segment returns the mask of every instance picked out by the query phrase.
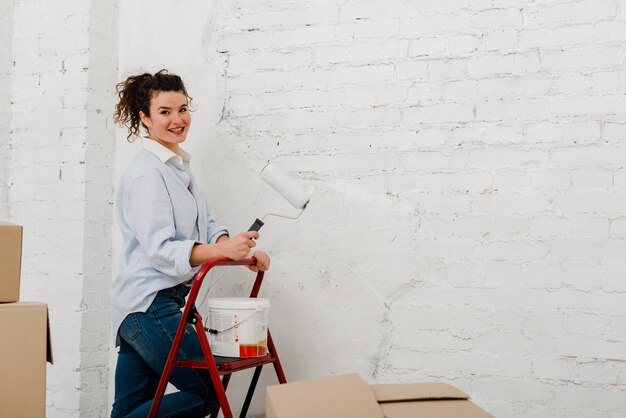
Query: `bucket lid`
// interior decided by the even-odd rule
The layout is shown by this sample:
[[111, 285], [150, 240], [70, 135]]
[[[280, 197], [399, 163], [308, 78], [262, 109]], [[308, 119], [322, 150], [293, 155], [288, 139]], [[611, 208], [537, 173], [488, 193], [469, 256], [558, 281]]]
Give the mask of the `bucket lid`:
[[269, 299], [265, 298], [208, 298], [208, 308], [227, 309], [249, 309], [268, 308], [270, 307], [270, 303]]

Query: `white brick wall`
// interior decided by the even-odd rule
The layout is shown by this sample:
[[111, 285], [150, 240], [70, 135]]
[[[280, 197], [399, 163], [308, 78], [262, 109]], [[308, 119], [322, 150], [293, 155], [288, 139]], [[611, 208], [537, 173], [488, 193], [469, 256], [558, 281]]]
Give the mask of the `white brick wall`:
[[[465, 0], [432, 2], [392, 1], [255, 2], [242, 0], [222, 3], [212, 26], [205, 27], [205, 54], [223, 59], [224, 107], [218, 127], [228, 141], [237, 141], [236, 151], [217, 151], [228, 158], [240, 151], [251, 178], [270, 158], [293, 172], [314, 192], [311, 205], [297, 224], [274, 220], [264, 230], [280, 277], [268, 281], [274, 311], [291, 319], [273, 317], [275, 339], [279, 341], [292, 379], [355, 369], [376, 382], [446, 380], [470, 392], [477, 402], [499, 417], [623, 417], [626, 413], [626, 342], [624, 338], [626, 270], [623, 215], [626, 211], [626, 103], [623, 59], [626, 36], [626, 3], [617, 0], [508, 2]], [[234, 190], [215, 184], [214, 175], [204, 175], [217, 197]], [[353, 315], [362, 315], [366, 324], [350, 322]], [[355, 357], [353, 343], [360, 334], [362, 339]], [[229, 204], [219, 201], [217, 211], [226, 212]], [[328, 310], [338, 316], [326, 319]]]
[[3, 0], [0, 12], [0, 48], [4, 52], [0, 54], [0, 109], [3, 109], [0, 113], [0, 219], [8, 219], [8, 213], [7, 199], [8, 189], [7, 182], [9, 146], [9, 139], [11, 120], [11, 112], [9, 111], [11, 103], [10, 99], [11, 83], [13, 63], [12, 45], [13, 33], [13, 18], [14, 0]]
[[[183, 76], [198, 108], [189, 144], [197, 177], [208, 194], [212, 211], [235, 231], [246, 228], [257, 215], [289, 208], [257, 178], [260, 170], [270, 158], [294, 174], [311, 192], [312, 202], [297, 222], [268, 217], [260, 243], [274, 258], [263, 293], [272, 299], [272, 328], [289, 380], [354, 371], [375, 382], [446, 380], [469, 392], [478, 403], [498, 417], [626, 418], [626, 261], [626, 114], [624, 52], [626, 5], [622, 0], [499, 1], [485, 0], [306, 2], [291, 0], [174, 3], [166, 1], [123, 2], [120, 6], [119, 76], [115, 77], [115, 2], [64, 2], [62, 6], [31, 0], [4, 7], [0, 19], [13, 16], [13, 29], [3, 24], [0, 40], [13, 38], [13, 57], [3, 50], [0, 66], [0, 97], [11, 92], [10, 134], [0, 131], [0, 215], [26, 225], [23, 296], [50, 303], [57, 364], [49, 369], [49, 416], [107, 416], [107, 362], [116, 360], [108, 340], [108, 305], [112, 141], [111, 90], [115, 82], [132, 72], [167, 67]], [[241, 273], [212, 277], [209, 295], [227, 295]], [[119, 173], [135, 150], [118, 130], [115, 171]], [[263, 396], [256, 395], [252, 415], [262, 416]], [[242, 391], [235, 378], [231, 389], [235, 397]], [[265, 371], [262, 383], [274, 383], [272, 374]], [[120, 248], [113, 233], [113, 255]]]
[[95, 2], [71, 1], [60, 3], [30, 0], [17, 2], [5, 17], [12, 25], [2, 25], [3, 34], [12, 46], [13, 56], [2, 54], [2, 74], [12, 75], [9, 85], [1, 84], [10, 112], [2, 112], [3, 126], [10, 126], [10, 136], [2, 139], [3, 185], [7, 184], [6, 207], [1, 216], [24, 226], [24, 243], [21, 300], [42, 300], [49, 305], [55, 365], [48, 367], [47, 417], [85, 417], [106, 416], [108, 407], [108, 355], [109, 333], [108, 292], [111, 273], [111, 192], [114, 137], [112, 126], [113, 87], [116, 81], [117, 41], [117, 10], [115, 1]]

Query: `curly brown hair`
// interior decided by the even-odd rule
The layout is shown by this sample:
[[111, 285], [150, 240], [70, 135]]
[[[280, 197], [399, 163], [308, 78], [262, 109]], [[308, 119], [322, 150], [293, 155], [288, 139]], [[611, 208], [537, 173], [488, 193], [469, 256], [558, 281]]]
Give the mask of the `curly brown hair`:
[[120, 125], [128, 128], [128, 132], [127, 141], [132, 142], [131, 137], [140, 135], [140, 125], [147, 129], [140, 119], [140, 111], [150, 118], [150, 104], [154, 92], [165, 91], [174, 91], [184, 93], [190, 103], [191, 99], [186, 90], [183, 81], [178, 75], [170, 73], [167, 70], [163, 69], [154, 74], [146, 73], [130, 76], [124, 81], [116, 84], [116, 90], [119, 100], [115, 107], [114, 121]]

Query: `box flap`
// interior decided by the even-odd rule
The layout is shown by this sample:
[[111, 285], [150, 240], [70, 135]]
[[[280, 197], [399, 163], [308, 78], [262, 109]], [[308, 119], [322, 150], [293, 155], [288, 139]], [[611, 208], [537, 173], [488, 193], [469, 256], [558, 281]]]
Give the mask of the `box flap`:
[[385, 418], [368, 384], [357, 374], [349, 374], [295, 382], [286, 384], [269, 386], [266, 392], [266, 398], [267, 418], [344, 418], [348, 417], [371, 418]]
[[21, 315], [34, 315], [30, 312], [41, 312], [43, 316], [43, 312], [45, 309], [46, 323], [46, 361], [51, 364], [53, 364], [52, 340], [51, 339], [49, 315], [48, 308], [45, 303], [37, 302], [16, 302], [12, 303], [0, 303], [0, 313], [3, 315], [9, 315], [18, 323], [20, 323]]
[[428, 418], [494, 418], [494, 417], [470, 401], [459, 399], [457, 400], [421, 400], [409, 402], [397, 402], [383, 403], [380, 406], [386, 418], [415, 418], [419, 417]]
[[412, 384], [374, 384], [370, 386], [378, 402], [381, 403], [419, 400], [466, 400], [470, 397], [460, 390], [448, 384], [442, 383], [414, 383]]
[[462, 391], [448, 384], [442, 383], [417, 383], [413, 384], [379, 384], [371, 385], [371, 389], [379, 403], [386, 418], [413, 418], [417, 417], [434, 418], [493, 418], [492, 416], [470, 401], [468, 395]]

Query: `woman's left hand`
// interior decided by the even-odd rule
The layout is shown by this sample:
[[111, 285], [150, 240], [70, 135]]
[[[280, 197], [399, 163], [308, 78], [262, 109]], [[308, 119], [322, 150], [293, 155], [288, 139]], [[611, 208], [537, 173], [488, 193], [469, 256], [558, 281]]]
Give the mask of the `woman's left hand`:
[[250, 255], [256, 259], [256, 264], [247, 267], [253, 272], [264, 271], [268, 270], [270, 265], [270, 258], [265, 252], [261, 251], [257, 251]]

